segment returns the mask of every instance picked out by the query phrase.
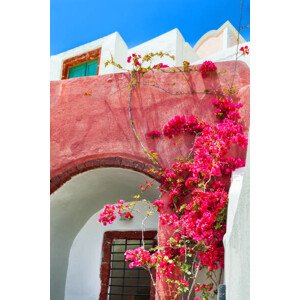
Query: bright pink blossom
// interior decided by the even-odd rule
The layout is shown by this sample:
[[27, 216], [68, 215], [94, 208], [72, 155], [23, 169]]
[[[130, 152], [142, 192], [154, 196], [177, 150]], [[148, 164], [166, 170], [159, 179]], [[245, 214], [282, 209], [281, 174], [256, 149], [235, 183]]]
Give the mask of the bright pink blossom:
[[146, 134], [146, 136], [154, 139], [155, 138], [157, 138], [161, 136], [162, 135], [161, 132], [157, 131], [158, 130], [154, 130], [149, 132]]
[[203, 78], [205, 78], [216, 73], [217, 69], [216, 65], [211, 61], [204, 61], [201, 65], [199, 69]]
[[[224, 268], [224, 255], [223, 238], [226, 231], [226, 220], [228, 200], [228, 191], [230, 176], [235, 169], [245, 166], [245, 161], [236, 155], [238, 149], [247, 147], [248, 139], [241, 121], [240, 111], [242, 104], [232, 97], [220, 97], [212, 100], [216, 121], [212, 123], [204, 122], [193, 115], [189, 116], [174, 116], [163, 128], [163, 134], [169, 138], [173, 138], [180, 134], [193, 134], [195, 137], [193, 146], [188, 156], [177, 160], [167, 168], [159, 169], [160, 181], [160, 192], [168, 194], [168, 199], [163, 201], [158, 199], [153, 202], [159, 213], [160, 225], [168, 227], [175, 233], [167, 241], [151, 251], [146, 250], [142, 247], [126, 251], [126, 261], [131, 261], [129, 267], [156, 268], [158, 279], [162, 275], [169, 278], [181, 272], [182, 277], [176, 282], [181, 290], [189, 286], [186, 267], [183, 263], [183, 257], [187, 254], [196, 258], [194, 270], [200, 266], [210, 271]], [[98, 220], [105, 225], [113, 222], [117, 214], [127, 208], [123, 200], [119, 200], [117, 205], [106, 205]], [[213, 62], [207, 61], [200, 66], [200, 72], [204, 78], [216, 72], [217, 69]], [[209, 293], [213, 288], [213, 284], [195, 285], [195, 292]], [[147, 182], [139, 187], [144, 191], [149, 187], [151, 183]], [[136, 65], [140, 57], [133, 53], [132, 60]], [[146, 136], [159, 135], [155, 131]], [[131, 218], [132, 214], [128, 210], [125, 214]], [[172, 213], [164, 208], [172, 208]]]
[[103, 210], [100, 214], [98, 220], [98, 222], [103, 223], [104, 227], [105, 226], [108, 224], [112, 224], [113, 222], [116, 218], [115, 210], [115, 206], [113, 205], [106, 205]]
[[201, 132], [205, 126], [205, 122], [199, 122], [197, 118], [196, 117], [192, 115], [187, 118], [185, 116], [181, 116], [177, 115], [166, 124], [163, 129], [163, 134], [168, 137], [171, 138], [179, 134], [184, 132], [189, 133], [196, 134]]
[[135, 217], [129, 212], [125, 212], [124, 217], [126, 219], [132, 219]]
[[168, 65], [161, 63], [160, 63], [155, 65], [154, 64], [153, 69], [158, 69], [170, 67]]
[[144, 249], [144, 247], [140, 247], [133, 250], [127, 250], [125, 253], [125, 261], [133, 261], [129, 264], [129, 268], [138, 267], [142, 267], [146, 266], [149, 262], [151, 255], [150, 257], [150, 252]]
[[242, 55], [249, 55], [250, 51], [249, 47], [247, 46], [248, 45], [244, 46], [239, 49], [242, 53]]
[[181, 279], [180, 282], [181, 285], [186, 286], [188, 287], [189, 285], [188, 281], [185, 279]]
[[157, 207], [157, 211], [160, 212], [161, 212], [164, 206], [164, 202], [163, 204], [162, 200], [155, 200], [153, 203], [153, 205]]

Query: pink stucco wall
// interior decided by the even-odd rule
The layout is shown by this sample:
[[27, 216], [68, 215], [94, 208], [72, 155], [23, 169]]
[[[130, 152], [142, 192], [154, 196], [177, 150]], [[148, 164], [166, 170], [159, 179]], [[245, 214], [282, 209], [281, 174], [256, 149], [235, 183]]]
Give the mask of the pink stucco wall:
[[[67, 80], [51, 82], [51, 178], [59, 176], [67, 170], [94, 159], [117, 157], [146, 163], [150, 163], [145, 156], [130, 127], [128, 116], [128, 74], [123, 73], [101, 76], [85, 77]], [[133, 93], [132, 104], [132, 112], [136, 127], [145, 145], [159, 153], [164, 164], [169, 165], [177, 156], [181, 156], [189, 147], [187, 138], [180, 137], [176, 140], [164, 138], [154, 140], [144, 137], [147, 132], [153, 130], [161, 130], [164, 124], [177, 114], [195, 115], [208, 121], [214, 122], [215, 120], [212, 114], [211, 95], [203, 94], [196, 94], [172, 95], [150, 85], [156, 83], [174, 93], [180, 91], [189, 92], [190, 88], [182, 74], [178, 73], [169, 73], [155, 72], [146, 76], [142, 79], [141, 86]], [[226, 82], [232, 79], [235, 62], [223, 62], [217, 64], [219, 71], [226, 70], [224, 74], [213, 79], [203, 79], [198, 72], [189, 73], [189, 83], [197, 92], [219, 86], [226, 86]], [[235, 83], [239, 88], [240, 101], [245, 104], [242, 112], [247, 128], [249, 124], [249, 68], [243, 62], [238, 62], [236, 69]]]
[[[51, 82], [51, 190], [53, 191], [73, 176], [94, 167], [115, 166], [131, 168], [141, 172], [147, 173], [147, 168], [151, 163], [145, 156], [131, 129], [128, 114], [128, 74], [123, 73], [101, 76], [87, 77]], [[181, 136], [175, 139], [161, 138], [153, 140], [145, 137], [146, 132], [154, 130], [161, 130], [164, 124], [176, 115], [194, 115], [206, 121], [215, 122], [211, 104], [212, 96], [201, 92], [214, 89], [226, 87], [233, 77], [235, 71], [235, 86], [239, 87], [238, 98], [244, 105], [241, 111], [242, 119], [247, 131], [249, 127], [249, 69], [245, 63], [239, 62], [235, 67], [235, 62], [223, 62], [216, 65], [223, 75], [202, 80], [200, 73], [196, 72], [187, 73], [188, 81], [179, 73], [163, 73], [158, 71], [148, 74], [142, 79], [140, 87], [134, 92], [132, 99], [132, 113], [137, 130], [144, 144], [149, 148], [160, 154], [162, 166], [169, 166], [176, 157], [184, 156], [191, 147], [192, 138]], [[162, 231], [160, 224], [159, 231], [159, 241], [162, 242], [168, 238], [171, 230], [165, 227]], [[161, 279], [158, 283], [158, 290], [164, 290], [165, 283]], [[151, 86], [157, 84], [171, 92], [167, 93], [161, 89]], [[170, 295], [165, 294], [162, 300], [170, 299]], [[238, 154], [244, 158], [246, 154], [244, 150]], [[191, 89], [201, 93], [191, 94]], [[184, 92], [184, 94], [176, 94], [176, 92]]]

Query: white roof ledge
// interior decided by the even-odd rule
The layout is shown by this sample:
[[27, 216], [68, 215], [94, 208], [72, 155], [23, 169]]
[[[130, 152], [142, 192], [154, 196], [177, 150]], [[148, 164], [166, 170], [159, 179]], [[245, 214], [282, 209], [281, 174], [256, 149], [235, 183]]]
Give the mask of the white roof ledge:
[[211, 30], [204, 34], [197, 42], [193, 48], [195, 51], [209, 38], [213, 37], [217, 37], [225, 28], [229, 28], [237, 37], [239, 35], [239, 43], [243, 43], [247, 41], [242, 37], [241, 33], [240, 35], [238, 32], [232, 24], [227, 20], [223, 25], [216, 30]]

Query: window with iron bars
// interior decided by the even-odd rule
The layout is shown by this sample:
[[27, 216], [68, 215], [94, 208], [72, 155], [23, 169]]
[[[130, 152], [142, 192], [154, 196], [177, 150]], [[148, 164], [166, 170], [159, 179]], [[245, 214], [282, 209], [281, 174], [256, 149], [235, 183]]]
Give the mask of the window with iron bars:
[[[150, 275], [148, 271], [142, 268], [129, 268], [129, 262], [125, 262], [124, 252], [129, 249], [134, 249], [143, 245], [148, 250], [156, 246], [157, 242], [156, 237], [158, 231], [144, 231], [143, 236], [141, 231], [129, 231], [125, 232], [113, 231], [109, 231], [104, 234], [102, 253], [102, 257], [101, 272], [100, 276], [101, 280], [101, 288], [99, 300], [155, 300], [155, 291], [151, 281]], [[152, 274], [155, 279], [154, 270]]]

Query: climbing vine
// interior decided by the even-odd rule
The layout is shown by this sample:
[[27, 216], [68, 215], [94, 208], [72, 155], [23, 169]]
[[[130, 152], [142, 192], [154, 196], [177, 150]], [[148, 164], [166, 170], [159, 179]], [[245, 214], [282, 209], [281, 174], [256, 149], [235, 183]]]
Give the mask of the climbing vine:
[[[152, 187], [154, 183], [148, 182], [140, 186], [141, 194], [134, 196], [134, 201], [129, 203], [119, 200], [116, 205], [106, 205], [100, 215], [98, 220], [104, 225], [111, 224], [118, 215], [126, 219], [132, 219], [137, 201], [145, 201], [149, 206], [146, 217], [154, 214], [153, 210], [158, 211], [160, 223], [172, 229], [172, 233], [167, 241], [147, 251], [143, 246], [133, 250], [127, 250], [125, 254], [125, 260], [130, 262], [129, 267], [142, 267], [149, 271], [154, 287], [157, 283], [150, 273], [151, 269], [156, 269], [157, 278], [164, 277], [171, 288], [175, 287], [175, 292], [171, 293], [174, 298], [201, 300], [215, 299], [222, 274], [215, 271], [224, 269], [224, 250], [222, 241], [226, 230], [226, 219], [228, 200], [229, 179], [233, 171], [245, 165], [245, 161], [239, 158], [232, 149], [247, 147], [248, 139], [241, 121], [240, 110], [242, 106], [235, 97], [237, 89], [231, 82], [225, 89], [197, 91], [190, 86], [190, 92], [172, 92], [157, 83], [148, 84], [171, 94], [210, 94], [214, 96], [211, 104], [214, 109], [215, 123], [211, 124], [202, 120], [193, 115], [176, 115], [161, 128], [155, 128], [146, 134], [146, 138], [153, 139], [160, 139], [164, 137], [172, 139], [179, 135], [188, 135], [193, 137], [193, 145], [187, 156], [179, 158], [169, 167], [165, 167], [159, 158], [159, 154], [147, 148], [140, 137], [133, 118], [131, 108], [132, 95], [137, 87], [143, 83], [141, 79], [146, 73], [155, 71], [180, 73], [189, 85], [187, 72], [198, 72], [202, 78], [214, 77], [220, 74], [215, 63], [206, 60], [200, 67], [192, 66], [185, 60], [181, 68], [168, 66], [162, 63], [152, 65], [152, 59], [167, 57], [174, 60], [174, 56], [161, 52], [155, 52], [144, 55], [133, 54], [127, 58], [127, 63], [131, 65], [129, 72], [128, 116], [131, 127], [145, 154], [153, 164], [152, 173], [160, 178], [160, 189], [161, 195], [168, 195], [156, 200], [152, 203], [141, 196], [144, 191]], [[112, 58], [104, 64], [110, 64], [120, 69], [126, 70]], [[199, 272], [206, 272], [206, 282], [199, 282]], [[249, 54], [249, 49], [245, 47], [240, 49], [243, 55]], [[157, 290], [156, 295], [160, 300], [162, 297]]]

